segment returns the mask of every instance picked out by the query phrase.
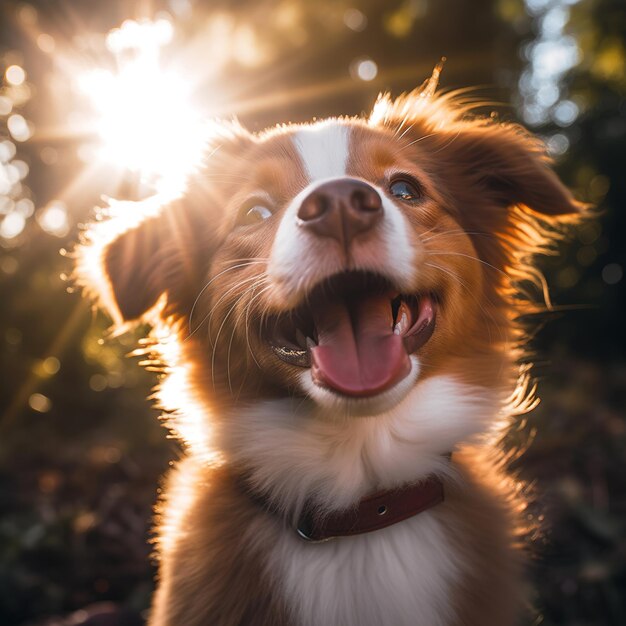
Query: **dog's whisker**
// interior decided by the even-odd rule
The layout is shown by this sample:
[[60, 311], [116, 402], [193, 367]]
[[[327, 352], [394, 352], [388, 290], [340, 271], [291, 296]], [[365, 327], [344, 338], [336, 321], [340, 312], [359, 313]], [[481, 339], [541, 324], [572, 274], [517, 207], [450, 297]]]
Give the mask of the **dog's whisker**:
[[499, 273], [506, 278], [509, 279], [511, 278], [507, 273], [484, 260], [474, 256], [467, 254], [454, 252], [440, 251], [428, 251], [428, 256], [457, 256], [467, 258], [482, 264]]
[[[241, 301], [244, 295], [252, 291], [263, 282], [259, 281], [247, 289], [233, 304], [229, 311], [224, 318], [218, 332], [213, 346], [212, 361], [212, 366], [211, 370], [213, 375], [214, 371], [214, 364], [215, 354], [218, 347], [219, 337], [224, 326], [228, 318], [232, 313], [234, 309]], [[241, 311], [236, 321], [233, 325], [233, 331], [231, 335], [227, 352], [227, 374], [229, 385], [229, 389], [232, 397], [232, 387], [230, 369], [230, 356], [232, 344], [236, 329], [243, 313]], [[247, 306], [249, 307], [253, 300], [264, 293], [265, 289], [264, 289], [251, 299]], [[213, 384], [215, 384], [214, 380], [213, 376]]]
[[[426, 243], [436, 238], [444, 236], [483, 236], [495, 239], [499, 238], [495, 234], [484, 231], [469, 231], [462, 229], [456, 230], [439, 231], [423, 240], [422, 238], [422, 243]], [[436, 228], [431, 228], [430, 231], [431, 232]]]
[[[268, 302], [259, 313], [259, 333], [266, 323], [266, 317], [270, 312], [270, 306]], [[273, 288], [273, 284], [269, 284], [258, 294], [259, 296]]]
[[[245, 333], [247, 346], [248, 350], [252, 357], [258, 368], [261, 369], [261, 367], [255, 356], [250, 343], [249, 334], [249, 315], [252, 303], [254, 300], [254, 295], [251, 300], [247, 304], [245, 309], [246, 313], [245, 318]], [[261, 293], [264, 293], [272, 287], [271, 285], [267, 285]]]
[[[219, 338], [224, 327], [228, 319], [235, 309], [241, 300], [241, 296], [235, 300], [222, 320], [220, 325], [216, 336], [213, 342], [213, 346], [211, 360], [211, 366], [212, 382], [215, 387], [215, 362], [216, 352], [219, 345]], [[253, 285], [246, 290], [245, 290], [243, 295], [255, 286]], [[230, 374], [228, 371], [228, 377]]]
[[235, 301], [230, 308], [224, 317], [219, 328], [213, 345], [211, 359], [211, 372], [213, 388], [216, 389], [215, 380], [215, 363], [216, 353], [219, 343], [219, 339], [221, 332], [225, 325], [229, 317], [235, 309], [237, 305], [238, 301]]
[[402, 133], [398, 135], [396, 135], [396, 137], [398, 141], [402, 139], [410, 130], [414, 128], [415, 124], [416, 123], [412, 123], [404, 129]]
[[[244, 306], [237, 317], [237, 319], [233, 325], [233, 329], [229, 343], [227, 361], [227, 369], [229, 382], [229, 386], [232, 396], [232, 388], [230, 380], [230, 357], [232, 345], [237, 328], [241, 322], [241, 318], [245, 315], [247, 319], [249, 309], [252, 303], [257, 296], [254, 295], [254, 290], [265, 283], [267, 279], [262, 277], [243, 293], [239, 299], [239, 303], [247, 293], [251, 293], [251, 298]], [[261, 368], [252, 350], [250, 345], [247, 325], [246, 321], [245, 331], [245, 335], [248, 349], [252, 357], [259, 368]], [[265, 290], [262, 290], [258, 295], [262, 294]]]
[[224, 293], [220, 297], [213, 305], [198, 324], [196, 328], [185, 339], [185, 341], [198, 331], [204, 323], [208, 320], [208, 324], [210, 325], [213, 315], [220, 303], [231, 293], [236, 290], [242, 285], [252, 281], [256, 280], [260, 277], [256, 275], [242, 280], [229, 289]]
[[[190, 312], [188, 324], [189, 337], [196, 331], [192, 331], [192, 320], [195, 309], [200, 298], [216, 279], [230, 271], [251, 265], [264, 262], [264, 260], [249, 259], [245, 262], [227, 268], [220, 272], [208, 281], [198, 294], [195, 299]], [[235, 262], [241, 260], [236, 258]]]
[[443, 145], [438, 149], [433, 152], [433, 154], [437, 154], [446, 149], [460, 136], [461, 130], [460, 128], [452, 138], [448, 140], [448, 142]]
[[213, 317], [222, 301], [226, 299], [230, 294], [238, 290], [243, 285], [249, 283], [253, 285], [249, 285], [243, 293], [236, 296], [236, 301], [240, 300], [246, 292], [256, 284], [256, 281], [261, 280], [261, 276], [256, 275], [241, 281], [226, 291], [215, 303], [207, 314], [205, 321], [208, 317], [208, 325], [210, 328]]

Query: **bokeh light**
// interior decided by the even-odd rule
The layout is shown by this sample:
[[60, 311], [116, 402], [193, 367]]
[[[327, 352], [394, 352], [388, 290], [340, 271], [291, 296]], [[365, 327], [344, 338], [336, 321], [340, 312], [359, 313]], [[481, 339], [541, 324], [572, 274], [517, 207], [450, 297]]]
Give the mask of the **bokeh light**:
[[622, 280], [623, 276], [623, 268], [619, 264], [615, 263], [609, 263], [603, 268], [602, 273], [602, 277], [605, 283], [609, 285], [614, 285], [618, 283]]
[[50, 411], [52, 407], [52, 403], [50, 399], [46, 396], [40, 393], [33, 393], [29, 398], [28, 403], [31, 408], [35, 411], [41, 413], [46, 413]]
[[12, 114], [7, 121], [7, 126], [11, 135], [16, 141], [23, 142], [27, 141], [32, 136], [33, 132], [32, 124], [31, 124], [20, 114]]
[[54, 38], [50, 35], [46, 33], [42, 33], [37, 36], [36, 42], [39, 49], [48, 54], [52, 54], [55, 50], [56, 45]]
[[60, 237], [64, 237], [69, 231], [70, 227], [67, 210], [66, 206], [61, 202], [56, 201], [52, 203], [37, 213], [37, 221], [42, 229], [48, 233]]
[[26, 74], [23, 68], [17, 65], [11, 65], [6, 69], [5, 74], [6, 81], [11, 85], [18, 86], [25, 82]]
[[[536, 38], [522, 47], [523, 55], [528, 63], [518, 82], [522, 116], [527, 124], [538, 127], [552, 121], [562, 127], [571, 126], [580, 113], [580, 108], [574, 101], [565, 99], [564, 75], [580, 62], [581, 55], [578, 43], [575, 38], [567, 34], [567, 26], [570, 19], [570, 7], [579, 0], [524, 0], [528, 11], [533, 18], [538, 34]], [[547, 145], [549, 153], [556, 157], [562, 156], [569, 149], [570, 141], [566, 134], [558, 133], [552, 137], [548, 137]]]
[[0, 96], [0, 116], [6, 116], [10, 114], [12, 109], [12, 102], [9, 98], [4, 96]]
[[8, 140], [0, 141], [0, 163], [6, 163], [14, 157], [16, 153], [16, 149], [15, 144]]
[[351, 73], [360, 80], [368, 82], [374, 80], [378, 73], [378, 66], [372, 59], [366, 58], [354, 60], [351, 69]]
[[6, 215], [0, 224], [0, 236], [6, 239], [12, 239], [18, 236], [24, 229], [26, 222], [25, 217], [16, 212]]
[[367, 26], [367, 17], [363, 12], [356, 8], [348, 8], [345, 12], [343, 16], [343, 20], [345, 25], [350, 29], [356, 32], [362, 32]]

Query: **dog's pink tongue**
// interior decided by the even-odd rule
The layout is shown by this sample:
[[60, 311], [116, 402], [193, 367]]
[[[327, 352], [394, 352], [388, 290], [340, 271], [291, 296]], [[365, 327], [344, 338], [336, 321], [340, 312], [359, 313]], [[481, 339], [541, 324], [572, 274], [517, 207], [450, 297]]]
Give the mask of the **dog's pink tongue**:
[[393, 334], [393, 321], [389, 296], [366, 296], [348, 303], [329, 303], [316, 312], [314, 318], [318, 336], [318, 345], [311, 349], [313, 381], [346, 395], [359, 397], [374, 395], [390, 388], [409, 373], [411, 366], [401, 336]]

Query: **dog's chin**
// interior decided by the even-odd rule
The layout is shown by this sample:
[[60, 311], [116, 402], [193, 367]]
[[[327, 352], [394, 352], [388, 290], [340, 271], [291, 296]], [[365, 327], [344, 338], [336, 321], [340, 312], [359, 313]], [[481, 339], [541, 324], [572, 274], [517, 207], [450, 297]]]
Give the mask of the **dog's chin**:
[[379, 416], [391, 410], [403, 401], [415, 385], [419, 375], [419, 361], [413, 354], [410, 358], [411, 368], [407, 375], [392, 387], [380, 393], [371, 396], [354, 398], [315, 383], [309, 368], [300, 374], [300, 383], [304, 393], [318, 406], [320, 417], [327, 419], [336, 419], [358, 417], [374, 417]]

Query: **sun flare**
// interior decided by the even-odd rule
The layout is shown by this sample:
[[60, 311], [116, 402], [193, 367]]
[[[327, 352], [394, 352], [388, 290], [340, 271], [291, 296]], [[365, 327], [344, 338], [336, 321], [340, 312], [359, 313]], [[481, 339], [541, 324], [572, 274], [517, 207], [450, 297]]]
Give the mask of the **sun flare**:
[[115, 56], [117, 66], [116, 70], [99, 69], [87, 70], [78, 77], [79, 88], [87, 97], [95, 114], [94, 129], [99, 141], [98, 157], [123, 169], [138, 173], [142, 179], [151, 183], [159, 193], [173, 196], [179, 194], [187, 176], [200, 159], [203, 146], [203, 127], [200, 115], [192, 104], [191, 81], [185, 79], [179, 68], [165, 67], [160, 54], [162, 47], [170, 42], [173, 31], [169, 21], [162, 20], [141, 22], [127, 21], [109, 33], [106, 40], [107, 49]]

